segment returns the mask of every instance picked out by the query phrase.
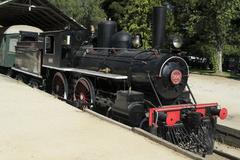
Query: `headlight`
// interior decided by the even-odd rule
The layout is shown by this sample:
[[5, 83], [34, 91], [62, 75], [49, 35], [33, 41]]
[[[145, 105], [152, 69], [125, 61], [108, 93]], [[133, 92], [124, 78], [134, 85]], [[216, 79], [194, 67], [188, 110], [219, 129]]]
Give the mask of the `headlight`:
[[177, 36], [173, 38], [173, 46], [178, 49], [179, 48], [182, 46], [183, 42], [181, 37]]

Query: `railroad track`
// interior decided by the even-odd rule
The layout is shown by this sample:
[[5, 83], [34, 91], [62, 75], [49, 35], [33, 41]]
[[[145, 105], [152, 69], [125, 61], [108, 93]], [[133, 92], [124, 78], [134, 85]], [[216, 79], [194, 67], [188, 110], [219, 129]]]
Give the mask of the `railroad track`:
[[[176, 146], [165, 140], [155, 136], [150, 133], [143, 130], [142, 129], [133, 127], [133, 128], [121, 123], [108, 118], [102, 115], [91, 110], [86, 109], [85, 111], [99, 118], [110, 122], [120, 126], [128, 130], [132, 131], [137, 134], [141, 135], [155, 142], [174, 150], [190, 158], [198, 160], [240, 160], [240, 147], [235, 147], [231, 146], [218, 142], [215, 143], [215, 147], [214, 152], [212, 155], [209, 155], [204, 158], [191, 152], [184, 150], [183, 149]], [[225, 138], [227, 137], [226, 135]]]
[[240, 160], [240, 148], [233, 147], [225, 144], [219, 143], [221, 142], [216, 142], [214, 152], [212, 155], [209, 155], [205, 158], [208, 160]]
[[111, 123], [119, 126], [123, 128], [133, 132], [139, 135], [143, 136], [152, 141], [159, 144], [171, 149], [192, 159], [199, 160], [205, 160], [202, 157], [189, 151], [183, 149], [165, 140], [154, 135], [139, 128], [129, 126], [114, 120], [107, 117], [98, 113], [88, 109], [86, 109], [82, 110], [100, 119]]
[[[94, 111], [87, 109], [83, 110], [101, 119], [117, 125], [128, 130], [132, 131], [137, 134], [141, 135], [155, 142], [174, 150], [177, 152], [182, 154], [192, 159], [201, 160], [240, 160], [240, 131], [238, 131], [228, 127], [220, 125], [217, 125], [216, 132], [217, 132], [216, 136], [217, 142], [216, 141], [215, 146], [214, 153], [211, 155], [207, 155], [205, 158], [176, 146], [169, 142], [161, 138], [155, 136], [150, 133], [143, 130], [139, 128], [131, 127], [117, 121], [116, 121]], [[75, 105], [70, 102], [66, 101], [65, 99], [60, 99], [62, 100], [74, 106]]]
[[[240, 160], [240, 143], [238, 143], [240, 139], [240, 135], [237, 131], [232, 129], [233, 128], [227, 128], [227, 130], [225, 126], [218, 125], [217, 128], [217, 138], [218, 142], [215, 143], [215, 147], [214, 152], [212, 155], [207, 155], [205, 158], [191, 152], [185, 150], [176, 146], [165, 140], [155, 136], [150, 133], [143, 130], [139, 128], [131, 127], [119, 122], [112, 119], [110, 119], [103, 115], [88, 109], [83, 110], [101, 119], [117, 125], [128, 130], [132, 131], [137, 134], [141, 135], [155, 142], [174, 150], [190, 158], [200, 160]], [[229, 142], [226, 144], [235, 144], [233, 145], [227, 145], [219, 142], [219, 141], [224, 142]], [[236, 140], [235, 143], [230, 143], [235, 140]], [[232, 147], [235, 146], [237, 147]]]
[[216, 128], [216, 139], [217, 141], [215, 145], [214, 154], [210, 156], [207, 157], [208, 160], [230, 160], [240, 160], [240, 131], [235, 129], [218, 124]]
[[216, 130], [217, 134], [216, 135], [216, 140], [224, 144], [225, 144], [235, 147], [240, 148], [240, 131], [232, 128], [221, 125], [218, 124]]
[[230, 153], [226, 153], [222, 151], [220, 151], [215, 149], [214, 152], [215, 153], [211, 156], [216, 157], [218, 157], [218, 159], [223, 158], [223, 159], [236, 160], [240, 160], [240, 157], [238, 157], [234, 155], [228, 154]]

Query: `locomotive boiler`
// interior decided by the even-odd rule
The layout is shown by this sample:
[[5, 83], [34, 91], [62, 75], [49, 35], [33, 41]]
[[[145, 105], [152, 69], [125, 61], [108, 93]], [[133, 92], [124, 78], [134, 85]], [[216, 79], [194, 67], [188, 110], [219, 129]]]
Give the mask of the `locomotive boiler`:
[[[217, 103], [197, 104], [191, 91], [188, 85], [189, 69], [187, 64], [184, 59], [176, 55], [170, 50], [165, 48], [165, 18], [166, 11], [165, 7], [156, 7], [153, 11], [153, 27], [152, 49], [136, 49], [140, 41], [139, 39], [134, 39], [130, 34], [123, 31], [118, 32], [116, 23], [112, 21], [104, 21], [98, 25], [98, 35], [90, 34], [85, 29], [77, 30], [70, 30], [43, 32], [40, 39], [44, 42], [19, 42], [17, 48], [17, 58], [15, 62], [24, 61], [24, 57], [30, 57], [32, 59], [34, 66], [41, 66], [35, 71], [35, 67], [29, 68], [21, 63], [16, 63], [13, 69], [17, 75], [31, 79], [31, 84], [36, 84], [41, 81], [41, 86], [51, 93], [81, 108], [89, 108], [114, 119], [134, 127], [139, 127], [167, 140], [178, 146], [190, 151], [203, 154], [211, 154], [213, 150], [215, 129], [217, 117], [221, 119], [225, 119], [228, 111], [224, 108], [221, 109]], [[39, 56], [32, 56], [33, 53]]]

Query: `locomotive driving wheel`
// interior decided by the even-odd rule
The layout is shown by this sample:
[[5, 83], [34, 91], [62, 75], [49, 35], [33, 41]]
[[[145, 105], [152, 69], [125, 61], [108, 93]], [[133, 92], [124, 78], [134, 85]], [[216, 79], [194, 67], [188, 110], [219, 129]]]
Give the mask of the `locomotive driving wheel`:
[[94, 105], [95, 98], [95, 94], [93, 86], [90, 80], [87, 79], [82, 77], [77, 80], [74, 87], [74, 91], [73, 95], [74, 101], [80, 102], [80, 106], [81, 104], [83, 108], [88, 108], [93, 109]]
[[58, 72], [54, 75], [52, 83], [52, 94], [57, 96], [61, 98], [67, 99], [68, 91], [68, 85], [66, 77], [64, 76], [65, 75], [59, 72]]

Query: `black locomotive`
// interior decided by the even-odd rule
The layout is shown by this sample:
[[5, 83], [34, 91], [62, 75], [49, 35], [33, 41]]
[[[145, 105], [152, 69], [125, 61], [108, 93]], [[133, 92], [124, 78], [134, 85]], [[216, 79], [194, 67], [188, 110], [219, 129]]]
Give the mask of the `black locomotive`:
[[45, 32], [41, 34], [38, 41], [24, 41], [18, 42], [15, 65], [12, 69], [17, 78], [29, 83], [30, 85], [43, 88], [55, 95], [80, 107], [86, 107], [95, 110], [129, 125], [142, 128], [175, 144], [183, 148], [197, 153], [208, 154], [212, 153], [213, 149], [215, 129], [217, 116], [224, 120], [227, 115], [227, 109], [218, 109], [218, 103], [200, 104], [196, 104], [195, 100], [187, 83], [189, 75], [188, 65], [183, 59], [173, 54], [170, 50], [164, 49], [165, 15], [166, 9], [163, 7], [154, 8], [153, 21], [153, 46], [151, 50], [135, 49], [134, 47], [139, 46], [139, 39], [134, 39], [126, 32], [117, 32], [116, 22], [110, 21], [105, 21], [99, 24], [97, 36], [83, 29], [77, 31], [71, 30]]

